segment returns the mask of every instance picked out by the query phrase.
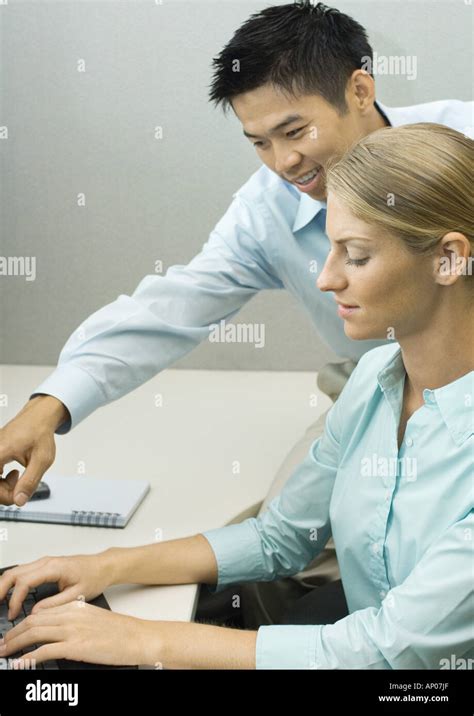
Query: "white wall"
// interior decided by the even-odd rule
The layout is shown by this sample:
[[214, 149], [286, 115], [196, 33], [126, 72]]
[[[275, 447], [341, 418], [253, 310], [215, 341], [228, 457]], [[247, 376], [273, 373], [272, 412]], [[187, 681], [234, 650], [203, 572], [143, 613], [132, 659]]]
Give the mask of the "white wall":
[[[54, 364], [66, 338], [86, 316], [123, 293], [131, 293], [144, 275], [153, 272], [156, 259], [166, 266], [191, 260], [230, 202], [232, 194], [259, 165], [235, 118], [214, 109], [207, 99], [211, 61], [247, 16], [270, 4], [238, 0], [138, 2], [57, 1], [10, 2], [0, 5], [1, 37], [1, 89], [0, 126], [8, 125], [9, 139], [0, 141], [1, 162], [0, 256], [37, 256], [37, 279], [29, 283], [18, 277], [0, 277], [1, 363]], [[378, 96], [387, 105], [413, 104], [445, 98], [472, 99], [472, 42], [470, 31], [473, 7], [469, 0], [335, 2], [335, 6], [353, 16], [367, 28], [372, 45], [382, 55], [417, 55], [418, 75], [414, 82], [398, 76], [377, 78]], [[273, 291], [257, 296], [237, 317], [242, 322], [266, 322], [266, 349], [256, 351], [251, 344], [204, 344], [180, 362], [181, 367], [263, 369], [316, 369], [332, 354], [320, 343], [308, 318], [288, 294]], [[87, 209], [76, 207], [77, 193], [86, 193]], [[153, 140], [153, 127], [163, 126], [163, 141]], [[77, 72], [77, 60], [86, 61], [86, 73]]]

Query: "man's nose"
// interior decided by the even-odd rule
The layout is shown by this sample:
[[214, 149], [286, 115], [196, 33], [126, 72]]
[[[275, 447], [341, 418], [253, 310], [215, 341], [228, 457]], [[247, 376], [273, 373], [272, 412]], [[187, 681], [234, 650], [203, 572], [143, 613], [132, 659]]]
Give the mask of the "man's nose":
[[275, 170], [279, 175], [284, 174], [291, 173], [291, 170], [296, 166], [301, 163], [301, 155], [295, 151], [282, 148], [280, 151], [275, 150]]

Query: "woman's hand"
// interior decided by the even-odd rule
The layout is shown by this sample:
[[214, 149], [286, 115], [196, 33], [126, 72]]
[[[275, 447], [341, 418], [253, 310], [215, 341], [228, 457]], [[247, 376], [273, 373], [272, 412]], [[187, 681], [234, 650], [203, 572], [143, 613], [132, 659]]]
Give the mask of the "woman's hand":
[[[25, 618], [22, 622], [5, 633], [3, 650], [0, 646], [0, 657], [5, 658], [21, 650], [26, 652], [20, 657], [27, 666], [30, 660], [35, 660], [35, 665], [44, 661], [66, 658], [70, 660], [112, 665], [126, 665], [157, 664], [160, 652], [160, 623], [127, 616], [88, 604], [80, 600], [76, 600], [63, 605], [42, 610]], [[29, 651], [28, 648], [39, 644], [44, 644]]]
[[81, 555], [66, 557], [46, 557], [5, 571], [0, 578], [0, 602], [4, 599], [9, 589], [13, 588], [9, 603], [8, 619], [12, 620], [16, 618], [20, 612], [22, 604], [30, 589], [44, 583], [53, 582], [58, 583], [59, 593], [51, 597], [39, 601], [32, 609], [33, 615], [47, 607], [57, 607], [79, 597], [83, 600], [90, 600], [103, 592], [105, 588], [113, 583], [114, 550], [107, 550], [101, 553], [90, 555]]

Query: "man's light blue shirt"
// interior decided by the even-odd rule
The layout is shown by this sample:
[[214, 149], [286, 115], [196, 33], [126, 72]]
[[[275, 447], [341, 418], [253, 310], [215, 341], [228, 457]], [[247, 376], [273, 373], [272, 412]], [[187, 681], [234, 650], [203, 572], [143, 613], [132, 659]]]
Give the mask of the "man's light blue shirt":
[[474, 656], [474, 559], [473, 467], [474, 449], [473, 404], [474, 371], [439, 389], [423, 391], [424, 403], [409, 419], [399, 451], [397, 436], [406, 373], [398, 343], [374, 349], [362, 357], [336, 403], [328, 413], [324, 434], [313, 443], [307, 456], [261, 516], [203, 533], [214, 551], [218, 567], [218, 582], [208, 588], [215, 593], [234, 583], [249, 581], [270, 581], [299, 573], [319, 554], [332, 534], [350, 615], [331, 625], [262, 625], [257, 633], [256, 668], [295, 669], [419, 669], [472, 668]]
[[[325, 232], [325, 204], [303, 194], [263, 165], [234, 195], [230, 207], [211, 233], [199, 254], [187, 266], [177, 265], [169, 268], [165, 276], [149, 275], [144, 278], [131, 296], [122, 295], [87, 318], [69, 338], [60, 354], [57, 368], [32, 394], [44, 393], [55, 396], [65, 404], [72, 418], [57, 429], [57, 434], [65, 433], [96, 409], [126, 394], [181, 358], [210, 335], [210, 326], [232, 318], [252, 296], [263, 289], [287, 289], [308, 312], [321, 338], [341, 357], [357, 361], [366, 351], [388, 341], [354, 341], [348, 338], [331, 294], [317, 289], [316, 280], [331, 247]], [[456, 100], [445, 100], [407, 107], [391, 108], [377, 102], [378, 109], [393, 126], [424, 121], [441, 123], [465, 133], [473, 130], [473, 104]]]

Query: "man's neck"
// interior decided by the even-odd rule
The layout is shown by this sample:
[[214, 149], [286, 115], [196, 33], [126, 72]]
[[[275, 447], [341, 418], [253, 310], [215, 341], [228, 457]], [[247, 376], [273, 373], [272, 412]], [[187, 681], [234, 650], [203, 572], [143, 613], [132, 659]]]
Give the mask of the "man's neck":
[[382, 114], [375, 102], [374, 101], [373, 109], [373, 113], [370, 119], [370, 132], [375, 131], [378, 129], [388, 126], [391, 126], [390, 123]]

